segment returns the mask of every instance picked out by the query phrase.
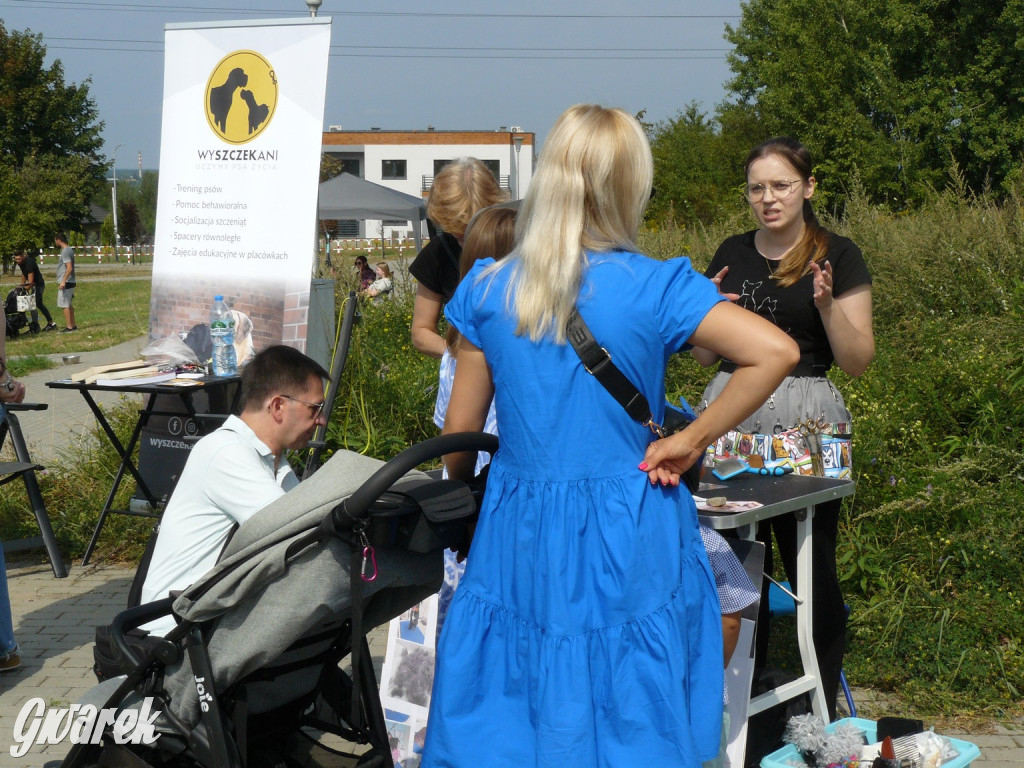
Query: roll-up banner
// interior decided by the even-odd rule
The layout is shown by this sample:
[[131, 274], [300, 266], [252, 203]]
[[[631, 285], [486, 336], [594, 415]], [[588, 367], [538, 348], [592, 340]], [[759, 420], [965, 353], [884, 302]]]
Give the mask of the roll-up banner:
[[[236, 315], [236, 356], [241, 368], [256, 351], [281, 342], [307, 352], [307, 326], [316, 242], [317, 199], [330, 34], [330, 18], [168, 24], [165, 28], [165, 70], [159, 182], [149, 332], [151, 341], [181, 339], [205, 365], [212, 352], [208, 323], [214, 296], [220, 293]], [[149, 419], [141, 433], [139, 468], [156, 498], [168, 498], [200, 430], [176, 395], [159, 395], [156, 414]], [[208, 402], [203, 391], [194, 396], [192, 405], [197, 413], [227, 413], [229, 402]], [[133, 505], [145, 503], [144, 494], [137, 492]]]
[[220, 294], [237, 314], [236, 337], [240, 364], [253, 351], [281, 342], [305, 350], [310, 287], [316, 244], [316, 214], [331, 18], [299, 19], [170, 24], [165, 27], [165, 71], [159, 183], [150, 320], [150, 339], [192, 335], [189, 346], [200, 346], [215, 294]]

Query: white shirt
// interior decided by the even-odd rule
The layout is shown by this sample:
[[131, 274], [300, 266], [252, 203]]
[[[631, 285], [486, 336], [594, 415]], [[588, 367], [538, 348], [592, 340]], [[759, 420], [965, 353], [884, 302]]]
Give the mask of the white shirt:
[[[275, 474], [273, 453], [240, 418], [231, 415], [220, 428], [202, 439], [194, 446], [162, 517], [157, 541], [142, 591], [141, 602], [146, 603], [166, 598], [170, 592], [185, 589], [215, 565], [232, 527], [242, 522], [298, 484], [298, 479], [285, 460]], [[173, 617], [168, 616], [143, 626], [151, 633], [164, 635], [176, 625]]]

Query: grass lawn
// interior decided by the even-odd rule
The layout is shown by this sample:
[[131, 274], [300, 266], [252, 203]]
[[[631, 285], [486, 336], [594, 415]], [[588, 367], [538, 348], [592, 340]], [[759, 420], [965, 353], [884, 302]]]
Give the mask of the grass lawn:
[[[23, 329], [17, 338], [7, 340], [7, 355], [16, 376], [56, 365], [47, 356], [75, 352], [82, 352], [108, 348], [148, 333], [149, 321], [152, 264], [138, 266], [115, 263], [111, 265], [76, 264], [78, 282], [74, 299], [76, 318], [79, 331], [73, 334], [62, 334], [56, 331], [28, 334]], [[60, 329], [65, 325], [62, 311], [56, 307], [57, 292], [55, 280], [44, 265], [44, 276], [49, 277], [44, 293], [44, 303]], [[0, 279], [0, 296], [5, 298], [10, 290], [20, 283], [20, 272], [15, 275], [3, 275]], [[45, 325], [45, 319], [39, 314], [40, 325]]]

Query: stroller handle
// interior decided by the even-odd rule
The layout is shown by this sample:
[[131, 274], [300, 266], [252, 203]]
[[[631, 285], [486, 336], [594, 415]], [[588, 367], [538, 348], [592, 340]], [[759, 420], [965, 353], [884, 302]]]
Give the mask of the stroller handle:
[[462, 432], [433, 437], [404, 450], [388, 461], [324, 519], [320, 529], [333, 535], [353, 528], [356, 523], [366, 519], [371, 504], [408, 472], [423, 463], [450, 453], [469, 451], [486, 452], [493, 455], [498, 450], [498, 437], [482, 432]]
[[150, 621], [171, 614], [174, 598], [168, 597], [151, 603], [143, 604], [130, 608], [117, 614], [113, 619], [110, 625], [110, 636], [115, 652], [119, 656], [118, 661], [124, 669], [137, 667], [143, 662], [136, 650], [127, 642], [127, 633]]

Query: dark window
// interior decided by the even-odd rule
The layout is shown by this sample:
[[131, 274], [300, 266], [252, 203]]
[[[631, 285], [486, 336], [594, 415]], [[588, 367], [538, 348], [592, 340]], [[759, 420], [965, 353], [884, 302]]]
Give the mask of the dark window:
[[489, 169], [496, 180], [500, 178], [499, 176], [500, 168], [500, 162], [497, 160], [482, 160], [481, 162]]
[[335, 237], [346, 238], [352, 238], [359, 237], [359, 220], [339, 220], [335, 232]]
[[382, 179], [403, 180], [407, 178], [406, 169], [406, 160], [382, 160]]
[[335, 168], [331, 168], [330, 172], [344, 173], [348, 173], [357, 177], [361, 177], [361, 161], [359, 158], [347, 157], [343, 157], [336, 153], [328, 153], [324, 156], [338, 164]]

